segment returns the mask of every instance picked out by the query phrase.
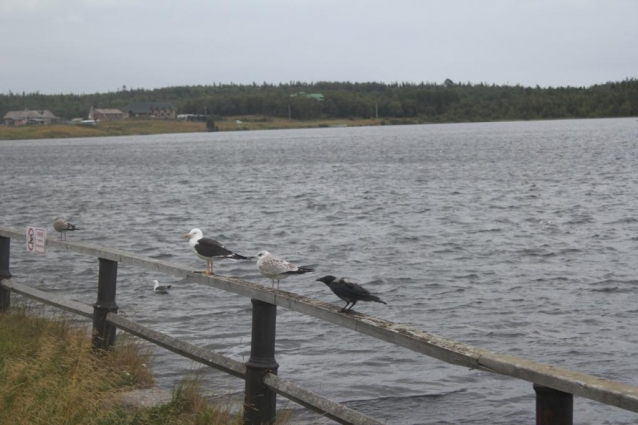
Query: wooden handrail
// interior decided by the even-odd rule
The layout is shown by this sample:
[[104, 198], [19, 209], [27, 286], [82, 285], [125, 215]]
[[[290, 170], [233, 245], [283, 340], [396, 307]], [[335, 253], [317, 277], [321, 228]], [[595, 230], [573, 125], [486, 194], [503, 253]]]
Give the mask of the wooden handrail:
[[[107, 313], [107, 321], [118, 328], [177, 354], [236, 377], [246, 380], [246, 366], [240, 362], [206, 349], [191, 344], [154, 330], [114, 313]], [[356, 411], [306, 390], [289, 381], [268, 373], [263, 383], [277, 393], [310, 409], [343, 424], [364, 425], [380, 425], [381, 423]], [[91, 306], [64, 298], [58, 295], [52, 294], [9, 280], [4, 280], [0, 282], [1, 287], [26, 297], [69, 312], [89, 318], [93, 316], [94, 310]]]
[[[355, 312], [343, 314], [337, 306], [285, 291], [276, 290], [250, 282], [234, 278], [196, 274], [184, 266], [141, 256], [115, 249], [99, 247], [84, 243], [47, 239], [47, 246], [107, 259], [170, 275], [265, 302], [308, 315], [438, 359], [448, 363], [508, 376], [638, 413], [638, 388], [621, 383], [529, 360], [485, 350], [419, 330], [415, 328]], [[26, 236], [23, 231], [0, 226], [0, 236], [22, 239]]]
[[56, 307], [69, 312], [89, 318], [93, 318], [93, 309], [91, 306], [75, 301], [67, 299], [61, 296], [38, 290], [29, 286], [17, 283], [10, 279], [0, 281], [1, 286], [11, 291], [16, 293], [38, 301], [45, 304]]

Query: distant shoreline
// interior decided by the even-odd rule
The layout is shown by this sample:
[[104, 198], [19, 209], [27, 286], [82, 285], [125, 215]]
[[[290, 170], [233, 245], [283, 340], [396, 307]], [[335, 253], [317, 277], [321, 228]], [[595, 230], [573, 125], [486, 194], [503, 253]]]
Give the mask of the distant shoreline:
[[[188, 122], [172, 120], [127, 120], [107, 121], [99, 122], [95, 125], [71, 124], [54, 124], [34, 126], [14, 127], [8, 127], [0, 126], [0, 141], [72, 138], [105, 137], [149, 135], [185, 133], [208, 133], [205, 122]], [[214, 122], [219, 132], [261, 130], [270, 130], [316, 128], [332, 128], [398, 125], [434, 124], [459, 124], [455, 122], [429, 122], [417, 119], [331, 119], [309, 120], [290, 120], [282, 118], [255, 116], [244, 116], [242, 117], [230, 117]], [[529, 121], [544, 121], [596, 119], [635, 118], [633, 117], [602, 117], [600, 118], [560, 118], [540, 120], [526, 120]], [[513, 122], [500, 120], [488, 122]], [[465, 123], [477, 123], [486, 121], [477, 121]]]
[[[74, 124], [54, 124], [34, 126], [12, 127], [0, 127], [0, 140], [19, 140], [42, 139], [100, 137], [126, 136], [160, 134], [207, 132], [206, 124], [202, 122], [188, 122], [172, 120], [127, 120], [100, 121], [96, 125]], [[253, 116], [246, 116], [242, 117], [231, 117], [214, 122], [220, 132], [233, 131], [333, 127], [352, 127], [400, 124], [419, 124], [418, 120], [360, 119], [291, 120], [280, 118]]]

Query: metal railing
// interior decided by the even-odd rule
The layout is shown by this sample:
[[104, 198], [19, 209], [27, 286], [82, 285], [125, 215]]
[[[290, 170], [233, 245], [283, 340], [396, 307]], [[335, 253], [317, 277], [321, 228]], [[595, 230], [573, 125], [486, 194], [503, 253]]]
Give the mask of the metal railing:
[[[93, 319], [93, 346], [99, 349], [106, 349], [113, 345], [116, 327], [181, 355], [245, 380], [244, 421], [248, 424], [273, 423], [276, 412], [276, 393], [344, 424], [376, 424], [381, 423], [353, 410], [305, 390], [277, 376], [278, 365], [275, 359], [276, 310], [278, 306], [323, 320], [426, 355], [448, 363], [499, 374], [531, 382], [536, 393], [536, 408], [537, 424], [573, 424], [573, 394], [638, 413], [638, 388], [610, 380], [478, 348], [403, 325], [356, 312], [342, 313], [340, 307], [281, 290], [276, 290], [246, 281], [227, 277], [197, 274], [187, 267], [114, 249], [99, 247], [84, 243], [46, 239], [47, 247], [62, 249], [99, 258], [98, 294], [96, 303], [91, 307], [43, 292], [11, 281], [9, 270], [10, 238], [25, 239], [24, 231], [0, 226], [0, 280], [0, 310], [6, 310], [10, 304], [9, 292], [13, 291], [28, 297]], [[165, 274], [251, 298], [253, 306], [252, 317], [251, 356], [245, 364], [157, 332], [117, 315], [117, 306], [115, 302], [118, 262]]]

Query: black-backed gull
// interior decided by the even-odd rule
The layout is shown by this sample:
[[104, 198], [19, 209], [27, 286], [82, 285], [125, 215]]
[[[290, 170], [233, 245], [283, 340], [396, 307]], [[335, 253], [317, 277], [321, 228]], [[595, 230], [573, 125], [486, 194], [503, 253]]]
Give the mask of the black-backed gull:
[[237, 260], [246, 260], [250, 258], [235, 253], [225, 248], [222, 244], [215, 240], [210, 238], [204, 238], [201, 229], [195, 228], [183, 236], [189, 239], [189, 245], [193, 251], [201, 258], [207, 260], [207, 270], [203, 274], [210, 275], [214, 274], [213, 269], [213, 258], [227, 258]]

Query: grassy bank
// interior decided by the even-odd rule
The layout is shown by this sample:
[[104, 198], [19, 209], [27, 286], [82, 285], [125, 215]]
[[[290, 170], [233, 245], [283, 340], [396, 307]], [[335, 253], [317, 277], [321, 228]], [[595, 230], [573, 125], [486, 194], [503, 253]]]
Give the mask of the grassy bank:
[[40, 126], [6, 127], [0, 127], [0, 140], [17, 140], [84, 137], [100, 137], [173, 133], [201, 132], [206, 130], [204, 123], [167, 121], [121, 120], [123, 121], [100, 122], [96, 125], [70, 124], [55, 124]]
[[83, 425], [220, 424], [241, 424], [241, 418], [222, 409], [210, 406], [206, 399], [200, 395], [197, 384], [187, 383], [177, 387], [170, 402], [159, 407], [147, 408], [124, 407], [119, 400], [124, 391], [153, 385], [154, 380], [147, 366], [150, 359], [150, 352], [128, 338], [121, 338], [114, 350], [104, 355], [95, 355], [91, 349], [89, 336], [86, 329], [77, 329], [62, 319], [49, 319], [35, 315], [24, 309], [15, 309], [10, 313], [0, 313], [0, 424], [22, 425], [47, 424]]
[[[202, 122], [186, 122], [171, 120], [123, 120], [119, 121], [105, 121], [99, 122], [95, 125], [69, 124], [54, 124], [42, 126], [0, 127], [0, 140], [17, 140], [82, 137], [100, 137], [199, 132], [206, 132], [206, 125]], [[417, 123], [413, 122], [386, 121], [379, 119], [368, 119], [308, 120], [290, 120], [281, 118], [254, 116], [242, 116], [240, 117], [228, 117], [223, 120], [214, 121], [220, 131], [237, 131], [306, 128], [333, 127], [350, 126], [348, 127], [368, 126], [398, 123]]]

